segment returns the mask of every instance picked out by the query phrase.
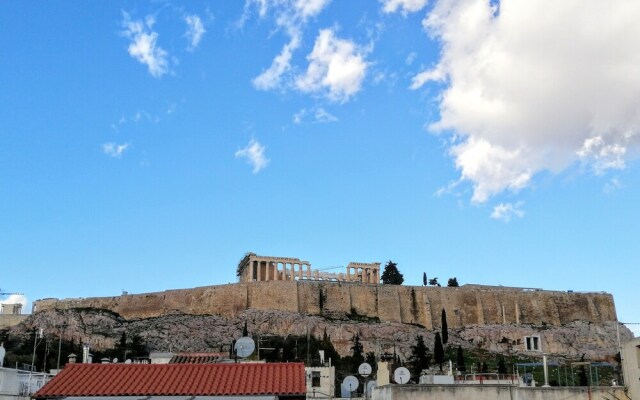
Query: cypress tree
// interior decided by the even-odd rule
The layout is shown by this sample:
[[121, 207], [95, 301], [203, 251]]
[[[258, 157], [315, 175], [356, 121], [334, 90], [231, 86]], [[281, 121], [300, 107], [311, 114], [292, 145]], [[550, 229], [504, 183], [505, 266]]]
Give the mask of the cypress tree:
[[435, 335], [434, 352], [434, 358], [435, 362], [439, 364], [440, 370], [441, 372], [442, 370], [442, 365], [444, 361], [444, 351], [443, 344], [441, 338], [440, 333], [437, 332]]
[[466, 371], [465, 361], [463, 351], [461, 347], [462, 346], [458, 346], [456, 358], [456, 363], [458, 371], [462, 372]]
[[422, 370], [429, 368], [431, 356], [428, 348], [424, 342], [424, 338], [420, 335], [416, 335], [416, 344], [413, 346], [411, 346], [411, 354], [410, 359], [413, 375], [417, 380], [419, 377]]
[[441, 323], [442, 339], [442, 343], [447, 345], [448, 341], [448, 328], [446, 312], [444, 308], [443, 307], [441, 314]]

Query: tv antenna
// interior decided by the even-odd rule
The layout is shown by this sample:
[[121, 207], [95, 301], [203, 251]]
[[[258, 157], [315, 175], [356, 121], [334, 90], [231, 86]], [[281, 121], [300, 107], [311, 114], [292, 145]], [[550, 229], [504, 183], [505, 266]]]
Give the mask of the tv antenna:
[[255, 344], [254, 340], [250, 337], [242, 337], [236, 341], [234, 348], [236, 355], [241, 358], [246, 358], [250, 356], [254, 352], [255, 348]]
[[399, 384], [404, 384], [408, 382], [410, 378], [410, 373], [408, 369], [404, 367], [398, 367], [394, 372], [394, 381]]

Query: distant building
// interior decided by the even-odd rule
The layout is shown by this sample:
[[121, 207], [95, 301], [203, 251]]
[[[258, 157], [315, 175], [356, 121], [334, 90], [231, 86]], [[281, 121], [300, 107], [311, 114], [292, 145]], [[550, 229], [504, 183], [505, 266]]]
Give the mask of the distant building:
[[380, 281], [380, 262], [368, 263], [350, 262], [346, 268], [345, 273], [336, 273], [326, 272], [322, 270], [313, 270], [309, 261], [300, 260], [299, 258], [285, 257], [262, 256], [254, 253], [247, 253], [240, 262], [237, 268], [237, 272], [240, 282], [269, 281], [285, 281], [308, 280], [333, 281], [349, 282], [371, 284], [378, 284]]
[[6, 328], [18, 325], [21, 322], [26, 319], [29, 315], [22, 313], [23, 304], [19, 303], [0, 303], [0, 329]]

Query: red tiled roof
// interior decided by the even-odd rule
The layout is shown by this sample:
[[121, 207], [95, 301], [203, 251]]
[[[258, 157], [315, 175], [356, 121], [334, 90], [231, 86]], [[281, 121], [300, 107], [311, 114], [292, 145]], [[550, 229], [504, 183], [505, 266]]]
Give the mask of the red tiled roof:
[[67, 364], [63, 370], [32, 397], [43, 398], [77, 396], [226, 396], [243, 395], [305, 395], [306, 389], [304, 363], [247, 363], [245, 364]]

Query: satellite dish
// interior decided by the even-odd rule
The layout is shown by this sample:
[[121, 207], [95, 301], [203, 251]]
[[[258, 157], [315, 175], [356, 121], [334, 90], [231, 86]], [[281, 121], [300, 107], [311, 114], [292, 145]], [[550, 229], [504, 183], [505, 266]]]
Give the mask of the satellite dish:
[[410, 373], [408, 369], [404, 367], [400, 367], [395, 370], [394, 375], [394, 381], [399, 384], [403, 384], [407, 383], [410, 379]]
[[343, 381], [343, 385], [344, 387], [349, 389], [350, 392], [354, 391], [358, 388], [359, 384], [359, 383], [358, 379], [354, 376], [350, 376], [352, 375], [346, 377]]
[[371, 365], [365, 362], [365, 363], [360, 364], [359, 369], [358, 367], [358, 372], [361, 376], [366, 377], [371, 374], [372, 370], [372, 369]]
[[131, 364], [132, 363], [131, 359], [126, 359], [125, 364]]
[[118, 361], [118, 358], [114, 358], [112, 362], [115, 363], [119, 362]]
[[366, 394], [367, 392], [370, 396], [372, 394], [374, 389], [377, 387], [377, 382], [374, 380], [370, 380], [366, 385]]
[[242, 337], [236, 341], [234, 349], [237, 356], [243, 358], [249, 357], [253, 353], [255, 349], [255, 344], [252, 338], [248, 337]]

